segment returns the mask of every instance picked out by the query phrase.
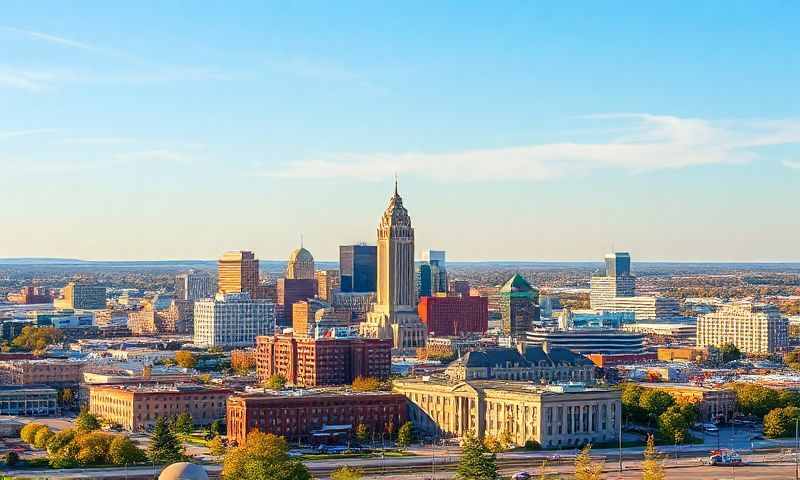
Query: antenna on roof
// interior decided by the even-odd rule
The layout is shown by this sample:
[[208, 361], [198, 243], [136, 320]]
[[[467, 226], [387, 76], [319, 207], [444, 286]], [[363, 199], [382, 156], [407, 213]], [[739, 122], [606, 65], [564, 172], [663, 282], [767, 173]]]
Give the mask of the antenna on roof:
[[302, 249], [303, 247], [303, 235], [301, 232], [300, 237], [300, 245]]

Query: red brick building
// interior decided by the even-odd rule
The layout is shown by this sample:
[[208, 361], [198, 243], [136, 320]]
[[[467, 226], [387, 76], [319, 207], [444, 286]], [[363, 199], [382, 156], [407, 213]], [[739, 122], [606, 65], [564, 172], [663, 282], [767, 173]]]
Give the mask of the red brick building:
[[451, 297], [421, 297], [418, 306], [418, 315], [427, 326], [429, 335], [442, 336], [457, 336], [470, 332], [485, 333], [488, 328], [488, 301], [487, 297], [467, 296]]
[[277, 374], [284, 376], [288, 382], [296, 386], [309, 387], [313, 386], [350, 384], [356, 376], [367, 376], [385, 379], [390, 375], [392, 341], [366, 338], [304, 338], [291, 335], [278, 335], [256, 337], [256, 367], [259, 378], [263, 380]]
[[407, 401], [404, 395], [385, 392], [372, 392], [364, 393], [319, 391], [298, 396], [277, 393], [273, 394], [239, 395], [229, 397], [227, 403], [227, 437], [240, 445], [245, 443], [247, 433], [256, 430], [283, 436], [291, 443], [299, 441], [306, 443], [326, 442], [338, 435], [338, 440], [343, 440], [352, 435], [359, 424], [365, 425], [370, 432], [378, 436], [386, 431], [388, 422], [392, 424], [394, 434], [407, 419]]
[[277, 282], [276, 289], [277, 305], [276, 312], [278, 325], [286, 327], [291, 326], [292, 322], [293, 308], [293, 304], [299, 301], [315, 297], [317, 293], [317, 285], [315, 279], [294, 279], [280, 278]]

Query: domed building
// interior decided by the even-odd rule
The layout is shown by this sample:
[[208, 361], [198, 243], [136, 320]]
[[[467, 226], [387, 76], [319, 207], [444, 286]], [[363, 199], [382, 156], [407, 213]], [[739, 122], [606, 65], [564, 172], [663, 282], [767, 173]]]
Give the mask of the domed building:
[[311, 253], [306, 249], [301, 246], [300, 248], [293, 251], [290, 256], [288, 261], [286, 275], [287, 279], [315, 279], [315, 270], [314, 259]]
[[158, 478], [160, 480], [208, 480], [209, 478], [208, 474], [202, 466], [187, 462], [179, 462], [167, 466], [160, 474]]

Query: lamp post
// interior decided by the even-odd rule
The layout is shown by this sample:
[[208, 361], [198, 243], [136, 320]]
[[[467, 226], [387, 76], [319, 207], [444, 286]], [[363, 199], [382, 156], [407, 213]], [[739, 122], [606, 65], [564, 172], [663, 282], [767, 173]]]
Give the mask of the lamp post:
[[434, 437], [432, 441], [432, 455], [431, 472], [431, 476], [432, 480], [435, 480], [435, 456], [436, 438]]
[[[619, 417], [618, 434], [618, 454], [619, 466], [618, 464], [619, 472], [619, 476], [621, 479], [623, 470], [622, 443], [622, 416], [620, 413]], [[621, 407], [620, 412], [621, 414]]]
[[795, 480], [800, 480], [800, 457], [797, 456], [800, 455], [800, 435], [798, 435], [798, 428], [800, 420], [800, 417], [796, 417], [795, 420], [795, 456], [794, 454], [795, 460]]

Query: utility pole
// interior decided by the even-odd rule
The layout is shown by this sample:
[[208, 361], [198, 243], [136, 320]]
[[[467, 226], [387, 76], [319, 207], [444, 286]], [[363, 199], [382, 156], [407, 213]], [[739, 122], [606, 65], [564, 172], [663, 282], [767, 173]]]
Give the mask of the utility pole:
[[432, 457], [431, 472], [431, 476], [432, 480], [435, 480], [435, 455], [436, 439], [435, 437], [432, 441]]
[[800, 457], [797, 456], [800, 455], [800, 435], [798, 435], [798, 428], [800, 420], [800, 417], [796, 417], [795, 422], [795, 427], [796, 425], [795, 432], [795, 456], [794, 454], [795, 460], [795, 480], [800, 480]]
[[622, 477], [623, 468], [622, 445], [622, 422], [621, 407], [620, 410], [620, 414], [618, 420], [619, 420], [618, 437], [618, 442], [619, 448], [618, 452], [619, 456], [619, 477]]

